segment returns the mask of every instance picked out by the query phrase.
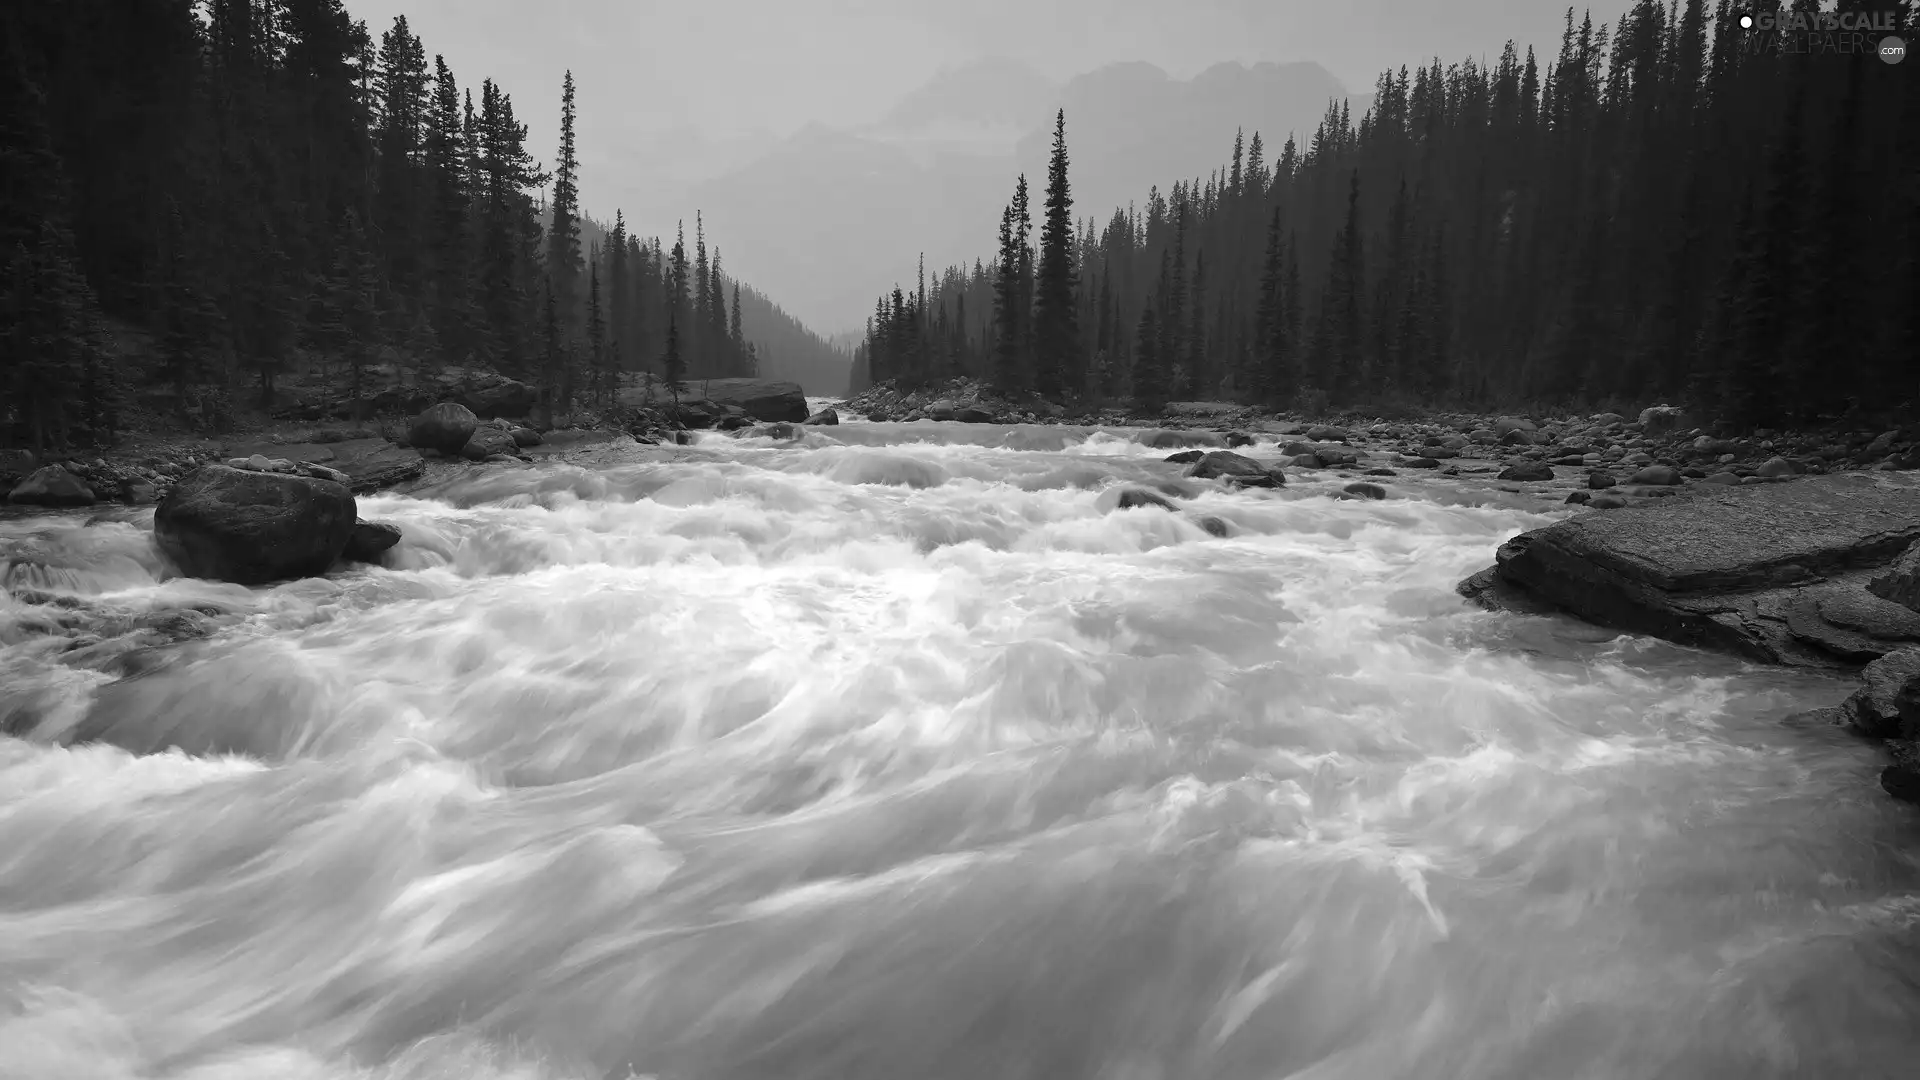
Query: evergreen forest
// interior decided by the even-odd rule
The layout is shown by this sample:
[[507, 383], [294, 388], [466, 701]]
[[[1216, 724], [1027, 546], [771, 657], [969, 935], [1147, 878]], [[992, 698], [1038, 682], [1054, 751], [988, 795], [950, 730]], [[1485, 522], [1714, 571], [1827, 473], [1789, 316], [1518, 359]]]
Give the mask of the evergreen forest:
[[108, 445], [136, 409], [220, 431], [239, 409], [271, 405], [278, 381], [305, 362], [340, 370], [358, 402], [359, 373], [381, 363], [415, 377], [450, 368], [492, 370], [533, 383], [556, 410], [610, 402], [621, 373], [648, 370], [684, 379], [753, 375], [767, 366], [769, 346], [815, 365], [832, 348], [726, 273], [698, 218], [665, 237], [644, 235], [617, 212], [610, 226], [588, 220], [580, 204], [573, 76], [556, 88], [563, 132], [549, 169], [538, 161], [510, 94], [489, 79], [464, 82], [399, 19], [376, 36], [337, 0], [68, 0], [0, 7], [0, 442], [55, 448]]
[[[1052, 158], [1040, 192], [1018, 177], [992, 259], [948, 268], [878, 300], [856, 355], [852, 390], [886, 380], [905, 387], [963, 375], [1058, 400], [1154, 407], [1169, 400], [1234, 400], [1309, 413], [1402, 407], [1551, 408], [1687, 403], [1730, 425], [1775, 426], [1882, 418], [1912, 407], [1919, 389], [1920, 71], [1835, 43], [1846, 25], [1888, 29], [1885, 3], [1706, 5], [1704, 0], [1642, 0], [1611, 26], [1569, 10], [1558, 50], [1544, 57], [1510, 42], [1492, 63], [1473, 59], [1381, 74], [1363, 116], [1336, 101], [1306, 139], [1237, 138], [1211, 175], [1181, 180], [1101, 219], [1073, 214], [1064, 115], [1057, 116]], [[1771, 27], [1742, 28], [1741, 14], [1774, 14]], [[1912, 5], [1890, 12], [1898, 33]]]

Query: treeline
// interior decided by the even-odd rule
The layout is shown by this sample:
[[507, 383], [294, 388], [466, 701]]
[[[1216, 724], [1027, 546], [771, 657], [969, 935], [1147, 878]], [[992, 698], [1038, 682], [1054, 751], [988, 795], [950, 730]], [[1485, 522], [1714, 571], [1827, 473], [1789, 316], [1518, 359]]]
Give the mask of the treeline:
[[[1309, 410], [1395, 403], [1477, 407], [1598, 405], [1687, 400], [1730, 422], [1766, 426], [1885, 414], [1915, 400], [1920, 340], [1920, 78], [1872, 53], [1884, 27], [1842, 52], [1812, 3], [1746, 9], [1778, 17], [1744, 30], [1724, 0], [1709, 19], [1703, 0], [1641, 0], [1615, 27], [1568, 15], [1558, 54], [1545, 64], [1510, 43], [1491, 68], [1472, 60], [1382, 74], [1364, 116], [1336, 102], [1303, 148], [1290, 135], [1276, 155], [1257, 132], [1213, 175], [1180, 182], [1100, 222], [1070, 219], [1063, 118], [1059, 119], [1037, 246], [1024, 176], [1003, 216], [998, 255], [880, 298], [855, 361], [854, 388], [885, 378], [911, 384], [960, 374], [1086, 402], [1224, 398]], [[1873, 6], [1843, 1], [1852, 22]]]
[[[320, 357], [353, 376], [374, 362], [422, 372], [448, 365], [491, 368], [538, 384], [556, 409], [609, 399], [618, 372], [645, 368], [686, 378], [752, 375], [761, 360], [743, 322], [740, 284], [726, 277], [696, 218], [693, 238], [638, 236], [620, 214], [603, 239], [583, 241], [571, 73], [561, 89], [562, 138], [550, 173], [534, 160], [510, 95], [488, 79], [468, 86], [399, 19], [376, 39], [335, 0], [71, 0], [0, 8], [0, 424], [0, 435], [49, 446], [110, 440], [136, 389], [170, 388], [171, 407], [216, 427], [244, 394], [266, 403], [300, 356]], [[152, 356], [108, 348], [108, 326], [125, 326], [152, 336]]]

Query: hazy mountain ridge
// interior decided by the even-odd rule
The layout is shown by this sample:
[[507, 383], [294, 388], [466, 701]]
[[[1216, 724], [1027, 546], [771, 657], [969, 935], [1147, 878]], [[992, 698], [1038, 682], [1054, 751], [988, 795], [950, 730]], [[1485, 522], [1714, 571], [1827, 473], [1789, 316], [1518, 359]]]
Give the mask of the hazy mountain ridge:
[[1304, 143], [1333, 99], [1345, 97], [1357, 117], [1369, 98], [1351, 93], [1316, 63], [1216, 64], [1190, 79], [1178, 79], [1145, 61], [1108, 65], [1056, 85], [1018, 62], [989, 60], [940, 72], [873, 125], [849, 131], [811, 124], [746, 165], [696, 185], [686, 204], [704, 207], [710, 230], [750, 239], [729, 252], [729, 265], [777, 297], [801, 320], [829, 336], [860, 326], [876, 293], [911, 283], [916, 267], [902, 253], [924, 251], [930, 267], [966, 262], [991, 249], [1000, 209], [1010, 197], [1015, 173], [1042, 174], [1054, 110], [1064, 108], [1075, 179], [1076, 216], [1104, 219], [1115, 206], [1143, 199], [1149, 187], [1171, 176], [1203, 176], [1227, 162], [1236, 130], [1261, 131], [1273, 157], [1290, 133]]

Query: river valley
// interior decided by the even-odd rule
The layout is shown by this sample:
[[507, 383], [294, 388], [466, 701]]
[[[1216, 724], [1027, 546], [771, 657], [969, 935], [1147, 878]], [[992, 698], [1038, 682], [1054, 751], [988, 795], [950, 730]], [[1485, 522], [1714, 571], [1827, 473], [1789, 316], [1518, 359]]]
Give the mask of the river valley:
[[[1880, 791], [1875, 747], [1800, 714], [1841, 700], [1853, 684], [1837, 676], [1767, 668], [1558, 618], [1480, 612], [1453, 592], [1507, 538], [1570, 512], [1472, 479], [1382, 476], [1386, 500], [1335, 498], [1352, 476], [1296, 471], [1280, 490], [1238, 490], [1187, 478], [1129, 431], [855, 421], [786, 442], [701, 432], [690, 447], [608, 446], [534, 464], [487, 466], [359, 500], [360, 514], [403, 529], [387, 563], [261, 589], [161, 576], [148, 508], [0, 518], [18, 595], [0, 594], [0, 823], [0, 1079], [177, 1080], [656, 1077], [660, 1080], [1693, 1080], [1912, 1076], [1920, 1058], [1920, 814]], [[174, 609], [216, 622], [212, 636], [159, 650], [126, 682], [104, 625]], [[1158, 489], [1176, 505], [1119, 507], [1125, 488]]]

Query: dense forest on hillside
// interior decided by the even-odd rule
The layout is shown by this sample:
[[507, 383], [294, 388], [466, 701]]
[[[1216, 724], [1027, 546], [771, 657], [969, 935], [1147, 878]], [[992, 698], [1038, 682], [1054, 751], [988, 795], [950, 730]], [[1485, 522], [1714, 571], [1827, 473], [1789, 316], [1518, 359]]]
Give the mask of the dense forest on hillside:
[[[376, 38], [336, 0], [73, 0], [0, 8], [0, 402], [0, 437], [51, 447], [109, 442], [136, 396], [208, 428], [220, 428], [241, 405], [272, 402], [276, 381], [315, 358], [353, 373], [382, 362], [417, 376], [450, 366], [491, 369], [535, 383], [556, 407], [608, 401], [618, 372], [645, 368], [692, 378], [747, 375], [766, 365], [768, 345], [795, 363], [832, 355], [826, 344], [728, 276], [695, 218], [693, 235], [641, 236], [619, 214], [607, 230], [582, 229], [572, 76], [559, 88], [563, 135], [550, 172], [535, 161], [510, 95], [490, 80], [467, 86], [398, 19]], [[125, 329], [152, 345], [137, 351], [109, 347]]]
[[[1703, 0], [1642, 0], [1611, 28], [1569, 13], [1558, 53], [1544, 62], [1510, 43], [1491, 67], [1472, 60], [1382, 74], [1364, 116], [1335, 103], [1305, 145], [1236, 139], [1224, 167], [1097, 221], [1072, 217], [1064, 126], [1058, 127], [1036, 244], [1025, 176], [1003, 215], [997, 256], [940, 272], [879, 300], [856, 358], [853, 390], [882, 379], [908, 385], [959, 374], [1081, 402], [1227, 398], [1310, 411], [1389, 404], [1566, 405], [1688, 400], [1729, 423], [1775, 425], [1884, 414], [1914, 401], [1919, 381], [1920, 83], [1912, 64], [1884, 64], [1871, 46], [1887, 33], [1885, 5], [1844, 2], [1824, 20], [1813, 2], [1759, 4], [1751, 30], [1723, 0], [1709, 19]], [[1851, 26], [1865, 27], [1851, 53], [1831, 48]]]

